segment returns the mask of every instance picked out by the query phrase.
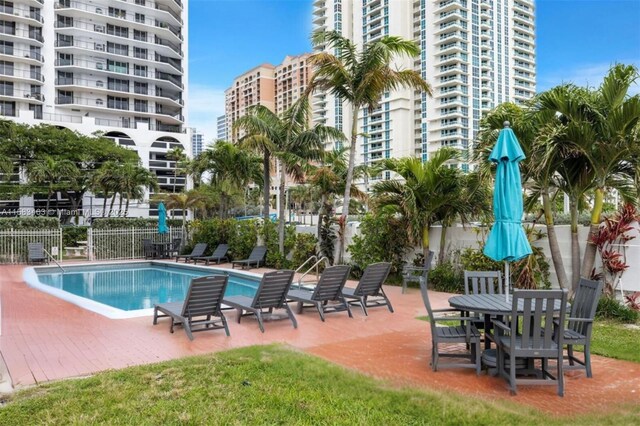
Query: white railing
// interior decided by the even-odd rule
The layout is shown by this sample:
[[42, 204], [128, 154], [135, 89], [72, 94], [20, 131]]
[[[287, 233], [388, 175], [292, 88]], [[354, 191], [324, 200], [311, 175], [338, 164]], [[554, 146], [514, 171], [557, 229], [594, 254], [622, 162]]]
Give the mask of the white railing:
[[176, 238], [180, 238], [183, 246], [187, 241], [187, 233], [185, 229], [181, 227], [169, 227], [170, 232], [165, 234], [159, 234], [156, 227], [150, 227], [148, 228], [99, 229], [88, 228], [87, 239], [87, 244], [88, 248], [87, 253], [89, 260], [116, 260], [137, 259], [144, 258], [143, 239], [149, 239], [155, 242], [170, 242]]
[[0, 263], [26, 263], [28, 260], [28, 244], [39, 242], [43, 244], [45, 250], [58, 260], [62, 260], [62, 229], [56, 229], [23, 230], [17, 229], [0, 230]]

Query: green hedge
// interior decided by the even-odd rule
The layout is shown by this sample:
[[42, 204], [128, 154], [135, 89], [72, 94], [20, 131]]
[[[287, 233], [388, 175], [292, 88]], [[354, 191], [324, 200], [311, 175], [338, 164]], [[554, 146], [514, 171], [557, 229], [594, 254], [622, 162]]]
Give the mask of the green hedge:
[[229, 254], [232, 259], [244, 259], [248, 257], [252, 250], [257, 244], [259, 238], [267, 246], [266, 266], [279, 269], [286, 268], [296, 268], [315, 252], [317, 240], [313, 235], [295, 233], [295, 227], [291, 226], [286, 228], [285, 237], [285, 256], [279, 254], [278, 245], [277, 223], [268, 222], [262, 225], [262, 221], [226, 219], [215, 218], [207, 220], [197, 220], [192, 223], [192, 245], [184, 250], [189, 252], [195, 243], [207, 243], [209, 253], [215, 249], [218, 244], [225, 243], [229, 245]]
[[30, 216], [26, 216], [24, 217], [0, 218], [0, 230], [9, 229], [27, 229], [31, 230], [40, 229], [57, 229], [60, 225], [58, 218]]
[[[134, 228], [157, 227], [159, 221], [155, 218], [93, 218], [92, 227], [96, 229], [111, 229]], [[182, 220], [174, 219], [167, 219], [167, 225], [173, 227], [182, 227]]]
[[67, 226], [62, 228], [63, 242], [63, 247], [79, 247], [78, 241], [87, 241], [87, 235], [88, 227], [76, 226]]

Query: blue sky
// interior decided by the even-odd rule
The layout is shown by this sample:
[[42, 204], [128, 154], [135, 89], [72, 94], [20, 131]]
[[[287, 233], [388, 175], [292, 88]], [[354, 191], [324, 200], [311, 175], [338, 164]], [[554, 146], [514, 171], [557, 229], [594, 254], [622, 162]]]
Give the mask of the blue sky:
[[[263, 62], [277, 64], [288, 54], [298, 54], [310, 50], [309, 36], [311, 29], [311, 0], [189, 0], [189, 113], [190, 125], [204, 131], [206, 141], [216, 138], [215, 117], [224, 113], [224, 92], [235, 76]], [[615, 62], [633, 63], [640, 66], [640, 0], [537, 0], [537, 13], [538, 90], [543, 90], [563, 82], [597, 85], [611, 64]]]

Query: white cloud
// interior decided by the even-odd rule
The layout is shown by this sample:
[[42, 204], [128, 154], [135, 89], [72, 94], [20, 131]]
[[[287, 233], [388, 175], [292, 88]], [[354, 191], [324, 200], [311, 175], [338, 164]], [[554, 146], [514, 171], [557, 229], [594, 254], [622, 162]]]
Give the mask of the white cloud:
[[[615, 63], [604, 63], [584, 64], [578, 65], [573, 68], [564, 69], [541, 75], [538, 84], [538, 90], [542, 91], [563, 83], [573, 83], [580, 86], [598, 87], [609, 70]], [[619, 61], [618, 63], [635, 65], [640, 68], [640, 61], [636, 60]], [[637, 82], [630, 90], [631, 94], [640, 93], [640, 84]]]
[[224, 90], [216, 87], [199, 84], [189, 84], [188, 105], [189, 122], [188, 125], [195, 128], [204, 134], [205, 141], [208, 142], [217, 138], [217, 117], [224, 114]]

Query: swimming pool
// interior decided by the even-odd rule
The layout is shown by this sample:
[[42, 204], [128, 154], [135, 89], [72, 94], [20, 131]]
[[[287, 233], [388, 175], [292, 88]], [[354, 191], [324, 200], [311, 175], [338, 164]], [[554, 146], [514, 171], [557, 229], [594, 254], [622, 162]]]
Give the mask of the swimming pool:
[[229, 296], [240, 295], [253, 296], [259, 284], [259, 277], [253, 274], [236, 272], [197, 266], [178, 265], [167, 262], [134, 262], [136, 263], [65, 266], [65, 273], [54, 267], [41, 267], [29, 268], [25, 273], [25, 280], [29, 285], [90, 310], [112, 318], [124, 318], [148, 315], [152, 313], [153, 305], [159, 303], [183, 301], [192, 278], [218, 274], [225, 272], [229, 274], [229, 280], [225, 295]]

